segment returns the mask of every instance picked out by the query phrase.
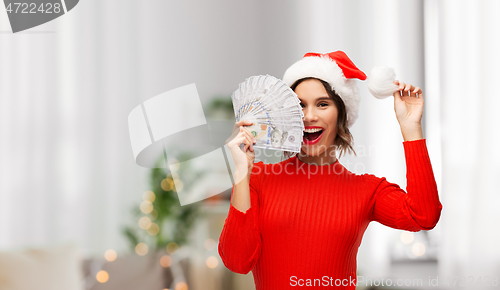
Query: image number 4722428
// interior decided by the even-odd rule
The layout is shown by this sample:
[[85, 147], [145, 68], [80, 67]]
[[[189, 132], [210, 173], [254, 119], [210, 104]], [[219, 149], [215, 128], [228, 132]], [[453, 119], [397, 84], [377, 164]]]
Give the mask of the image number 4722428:
[[6, 10], [13, 33], [14, 33], [29, 29], [53, 20], [63, 15], [71, 10], [78, 4], [79, 0], [4, 0]]

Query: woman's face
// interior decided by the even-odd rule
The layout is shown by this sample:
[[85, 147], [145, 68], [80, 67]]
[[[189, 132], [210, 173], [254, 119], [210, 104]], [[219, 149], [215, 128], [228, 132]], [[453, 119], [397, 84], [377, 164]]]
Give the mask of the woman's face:
[[[309, 79], [301, 82], [294, 90], [300, 100], [304, 115], [304, 126], [305, 128], [301, 151], [310, 156], [318, 156], [322, 154], [330, 154], [335, 154], [335, 149], [333, 146], [337, 133], [337, 124], [338, 110], [332, 99], [328, 95], [326, 90], [321, 82], [315, 79]], [[317, 127], [322, 128], [321, 135], [314, 140], [307, 140], [308, 135], [311, 139], [313, 136], [306, 133], [308, 129]]]

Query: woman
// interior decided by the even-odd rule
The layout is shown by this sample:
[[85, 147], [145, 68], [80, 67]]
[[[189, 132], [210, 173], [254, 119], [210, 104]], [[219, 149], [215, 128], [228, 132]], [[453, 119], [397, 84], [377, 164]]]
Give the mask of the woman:
[[[412, 85], [397, 81], [389, 91], [393, 92], [395, 113], [401, 128], [407, 168], [407, 193], [396, 184], [370, 174], [357, 175], [346, 169], [336, 158], [336, 151], [352, 150], [352, 137], [348, 129], [356, 119], [359, 95], [354, 78], [363, 80], [367, 78], [342, 51], [327, 54], [307, 54], [287, 70], [283, 79], [295, 92], [300, 100], [304, 115], [305, 134], [300, 154], [275, 164], [254, 163], [253, 135], [242, 126], [253, 124], [244, 120], [236, 123], [234, 133], [226, 142], [236, 164], [235, 179], [229, 212], [219, 242], [219, 253], [226, 267], [234, 272], [245, 274], [252, 270], [257, 290], [271, 289], [276, 290], [293, 288], [297, 286], [335, 287], [345, 289], [356, 289], [356, 256], [363, 235], [369, 223], [375, 221], [392, 228], [410, 231], [432, 230], [438, 222], [442, 208], [421, 127], [424, 100], [422, 90]], [[244, 148], [238, 147], [241, 143], [245, 144]]]

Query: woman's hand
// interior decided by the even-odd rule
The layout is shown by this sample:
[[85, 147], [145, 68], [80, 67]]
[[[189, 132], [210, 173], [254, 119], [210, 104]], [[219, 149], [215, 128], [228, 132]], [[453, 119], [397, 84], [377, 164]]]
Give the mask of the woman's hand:
[[397, 80], [393, 82], [399, 86], [399, 90], [394, 93], [394, 106], [397, 119], [400, 125], [404, 141], [410, 141], [423, 139], [423, 135], [421, 125], [421, 121], [424, 103], [422, 90], [418, 87], [414, 87], [413, 85], [400, 82]]
[[[254, 123], [247, 120], [242, 120], [235, 123], [232, 135], [226, 140], [226, 144], [230, 151], [234, 161], [235, 162], [236, 172], [240, 177], [246, 176], [252, 169], [255, 158], [255, 154], [254, 152], [253, 145], [256, 141], [252, 133], [247, 129], [242, 126], [248, 125], [252, 125]], [[239, 145], [243, 143], [245, 147]]]
[[[394, 107], [396, 114], [397, 119], [401, 126], [407, 126], [420, 125], [421, 119], [422, 118], [424, 102], [422, 90], [418, 87], [414, 87], [413, 85], [400, 82], [397, 80], [393, 82], [399, 86], [399, 90], [394, 93]], [[400, 94], [402, 90], [402, 95]]]

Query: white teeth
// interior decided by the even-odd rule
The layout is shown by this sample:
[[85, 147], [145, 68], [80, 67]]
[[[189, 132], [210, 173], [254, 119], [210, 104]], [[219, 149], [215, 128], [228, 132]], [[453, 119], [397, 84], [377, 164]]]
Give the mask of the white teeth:
[[317, 128], [315, 129], [307, 129], [303, 131], [307, 133], [312, 133], [317, 132], [323, 130], [318, 128]]

